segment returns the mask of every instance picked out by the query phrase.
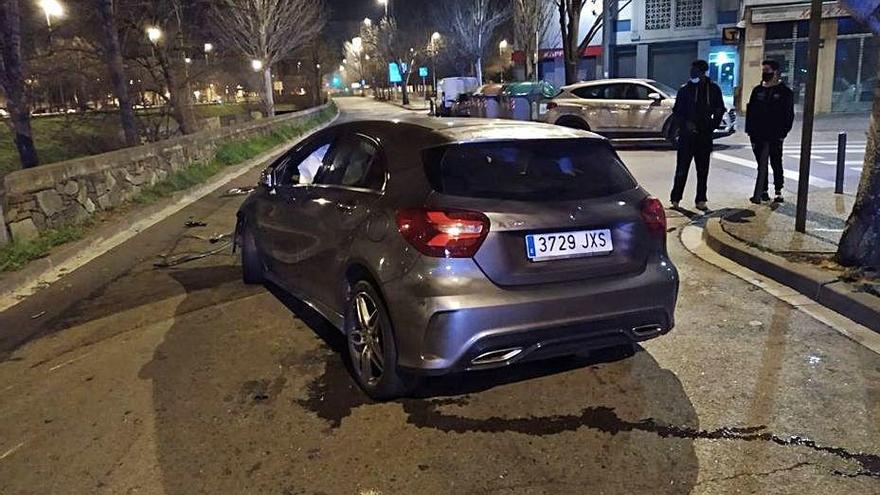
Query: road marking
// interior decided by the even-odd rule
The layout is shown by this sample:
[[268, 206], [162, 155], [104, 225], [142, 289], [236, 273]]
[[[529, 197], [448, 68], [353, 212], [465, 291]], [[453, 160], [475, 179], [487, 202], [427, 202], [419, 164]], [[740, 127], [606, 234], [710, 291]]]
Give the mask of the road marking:
[[864, 167], [850, 167], [850, 171], [851, 170], [859, 172], [862, 172], [863, 168]]
[[48, 370], [51, 372], [80, 360], [91, 354], [91, 352], [84, 354], [75, 358], [69, 360], [52, 367]]
[[1, 455], [0, 456], [0, 460], [2, 460], [11, 455], [22, 447], [25, 443], [26, 442], [22, 441], [5, 452]]
[[[754, 161], [729, 155], [723, 153], [713, 152], [712, 156], [717, 159], [756, 170], [757, 169], [757, 165]], [[835, 182], [833, 182], [810, 175], [810, 184], [811, 184], [817, 187], [833, 187]], [[797, 181], [798, 179], [798, 172], [787, 169], [784, 169], [784, 177]]]
[[[820, 160], [819, 163], [827, 165], [836, 165], [836, 160]], [[862, 161], [852, 160], [849, 161], [844, 161], [845, 166], [846, 165], [857, 165], [863, 163]]]
[[680, 240], [688, 251], [712, 265], [762, 289], [769, 294], [803, 312], [855, 342], [880, 355], [880, 334], [873, 331], [828, 308], [817, 303], [787, 286], [753, 271], [725, 257], [711, 249], [702, 239], [703, 228], [688, 224], [681, 231]]
[[[800, 158], [800, 154], [786, 153], [785, 156], [798, 159]], [[824, 158], [824, 156], [817, 155], [811, 153], [810, 155], [810, 159], [815, 159]]]

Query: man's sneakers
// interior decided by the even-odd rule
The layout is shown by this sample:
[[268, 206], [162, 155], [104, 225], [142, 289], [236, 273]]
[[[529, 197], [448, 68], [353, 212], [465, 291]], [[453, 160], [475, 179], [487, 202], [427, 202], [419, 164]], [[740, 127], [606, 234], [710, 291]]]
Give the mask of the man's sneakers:
[[704, 201], [700, 201], [702, 202], [696, 202], [695, 207], [697, 209], [701, 211], [705, 212], [709, 211], [709, 209], [706, 202]]
[[680, 208], [680, 202], [678, 201], [671, 201], [671, 209], [675, 209], [676, 210]]
[[773, 200], [774, 203], [782, 203], [785, 201], [784, 200], [781, 189], [777, 189], [779, 190], [776, 190], [776, 195], [774, 199]]
[[[756, 205], [769, 202], [771, 201], [771, 199], [768, 193], [764, 192], [760, 198], [756, 197], [750, 197], [749, 200], [752, 204], [756, 204]], [[782, 195], [782, 190], [776, 190], [776, 196], [772, 200], [775, 203], [781, 203], [785, 201]]]

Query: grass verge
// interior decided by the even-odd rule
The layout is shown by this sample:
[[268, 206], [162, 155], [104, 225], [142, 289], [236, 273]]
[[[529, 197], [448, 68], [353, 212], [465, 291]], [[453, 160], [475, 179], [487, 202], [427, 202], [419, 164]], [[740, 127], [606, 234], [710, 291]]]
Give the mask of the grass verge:
[[[238, 164], [255, 157], [285, 142], [296, 138], [311, 129], [329, 120], [336, 112], [335, 106], [331, 106], [299, 122], [279, 127], [271, 133], [249, 139], [229, 142], [218, 147], [212, 160], [206, 163], [195, 163], [170, 175], [165, 179], [143, 190], [132, 201], [138, 204], [149, 204], [170, 196], [175, 192], [185, 190], [206, 181], [226, 167]], [[37, 238], [26, 241], [14, 241], [0, 248], [0, 272], [4, 272], [18, 270], [29, 262], [46, 256], [54, 248], [69, 242], [82, 239], [99, 221], [90, 219], [85, 222], [42, 232]]]

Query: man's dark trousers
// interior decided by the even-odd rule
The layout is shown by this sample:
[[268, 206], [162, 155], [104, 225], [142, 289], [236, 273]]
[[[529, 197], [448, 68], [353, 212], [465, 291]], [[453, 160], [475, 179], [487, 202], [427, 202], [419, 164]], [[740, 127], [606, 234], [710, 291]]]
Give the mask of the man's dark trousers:
[[751, 144], [756, 160], [758, 169], [757, 178], [753, 198], [760, 199], [763, 195], [768, 193], [769, 174], [768, 167], [768, 161], [773, 170], [774, 184], [777, 193], [782, 191], [784, 184], [784, 172], [782, 163], [783, 139], [752, 139]]
[[682, 132], [678, 141], [677, 162], [673, 188], [670, 199], [674, 202], [681, 201], [689, 172], [691, 161], [695, 163], [697, 175], [697, 190], [695, 202], [707, 202], [707, 181], [709, 170], [710, 157], [713, 146], [712, 134], [695, 133], [691, 134]]

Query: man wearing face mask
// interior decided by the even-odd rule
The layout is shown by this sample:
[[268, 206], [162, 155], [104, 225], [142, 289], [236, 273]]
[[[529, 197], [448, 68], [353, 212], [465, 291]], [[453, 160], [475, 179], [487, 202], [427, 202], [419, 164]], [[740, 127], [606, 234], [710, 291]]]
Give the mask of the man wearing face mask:
[[707, 77], [708, 63], [704, 60], [697, 60], [692, 63], [690, 71], [690, 80], [679, 88], [673, 110], [673, 117], [679, 132], [677, 147], [677, 164], [671, 198], [672, 208], [678, 208], [681, 201], [692, 161], [694, 162], [697, 174], [697, 187], [695, 203], [696, 208], [702, 211], [708, 211], [707, 200], [707, 182], [710, 158], [713, 144], [713, 133], [722, 120], [725, 110], [720, 87]]
[[792, 127], [794, 117], [793, 102], [793, 92], [780, 79], [778, 62], [765, 59], [762, 63], [762, 83], [753, 89], [747, 107], [746, 133], [750, 136], [751, 143], [758, 167], [756, 184], [750, 201], [755, 204], [770, 200], [768, 192], [768, 160], [772, 167], [776, 197], [775, 202], [783, 202], [782, 192], [784, 181], [782, 159], [783, 141]]

